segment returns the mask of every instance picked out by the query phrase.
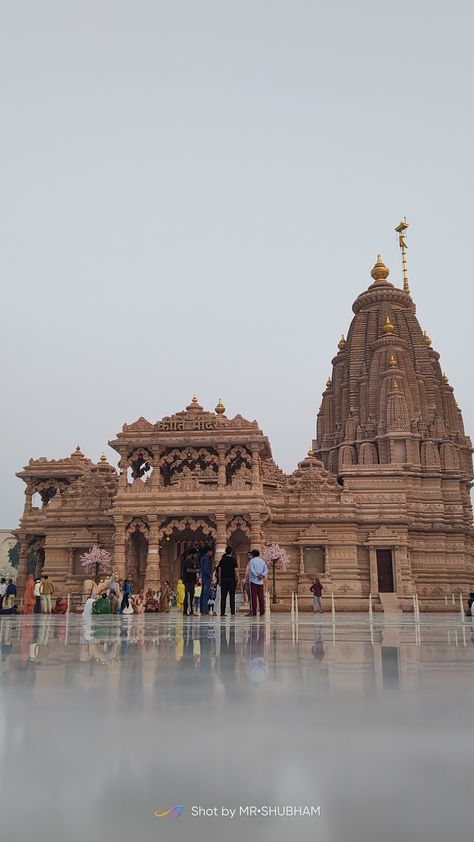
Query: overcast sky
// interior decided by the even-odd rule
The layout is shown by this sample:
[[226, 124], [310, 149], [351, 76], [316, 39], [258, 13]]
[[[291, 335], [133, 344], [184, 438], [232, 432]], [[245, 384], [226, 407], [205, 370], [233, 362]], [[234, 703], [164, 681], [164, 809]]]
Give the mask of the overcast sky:
[[332, 2], [293, 0], [128, 0], [9, 2], [0, 2], [0, 113], [1, 117], [0, 266], [2, 283], [1, 356], [3, 362], [0, 527], [15, 527], [24, 504], [23, 485], [14, 475], [32, 456], [63, 457], [80, 444], [85, 454], [97, 460], [117, 431], [141, 415], [153, 421], [185, 407], [194, 392], [207, 409], [222, 398], [229, 414], [256, 418], [271, 441], [275, 460], [289, 472], [305, 454], [314, 434], [315, 416], [339, 337], [349, 326], [353, 299], [371, 282], [370, 272], [379, 251], [391, 271], [389, 279], [401, 286], [401, 265], [394, 227], [405, 214], [408, 220], [409, 272], [418, 317], [432, 338], [464, 414], [467, 431], [474, 431], [474, 401], [471, 387], [473, 302], [472, 256], [473, 190], [473, 6], [469, 0], [437, 0]]

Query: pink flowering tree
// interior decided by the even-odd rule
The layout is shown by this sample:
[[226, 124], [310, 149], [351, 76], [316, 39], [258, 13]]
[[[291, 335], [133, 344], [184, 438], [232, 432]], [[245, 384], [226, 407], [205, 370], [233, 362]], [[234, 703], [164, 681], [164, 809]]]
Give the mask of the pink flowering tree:
[[97, 582], [100, 573], [107, 575], [112, 574], [112, 563], [111, 554], [106, 550], [96, 545], [81, 556], [81, 563], [86, 573], [90, 575], [93, 574]]
[[279, 570], [285, 572], [290, 564], [290, 560], [287, 551], [277, 543], [273, 543], [266, 546], [262, 553], [262, 557], [268, 567], [272, 567], [272, 579], [273, 589], [272, 602], [273, 604], [277, 603], [276, 586], [276, 573], [277, 565]]

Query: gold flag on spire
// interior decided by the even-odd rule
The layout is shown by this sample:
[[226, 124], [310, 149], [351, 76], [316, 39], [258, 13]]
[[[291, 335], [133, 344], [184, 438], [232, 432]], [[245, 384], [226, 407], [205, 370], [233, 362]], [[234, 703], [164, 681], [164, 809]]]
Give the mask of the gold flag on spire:
[[399, 245], [401, 249], [402, 255], [403, 283], [404, 292], [408, 295], [410, 295], [407, 267], [406, 254], [406, 249], [407, 249], [405, 236], [405, 232], [409, 225], [405, 217], [395, 229], [399, 236]]

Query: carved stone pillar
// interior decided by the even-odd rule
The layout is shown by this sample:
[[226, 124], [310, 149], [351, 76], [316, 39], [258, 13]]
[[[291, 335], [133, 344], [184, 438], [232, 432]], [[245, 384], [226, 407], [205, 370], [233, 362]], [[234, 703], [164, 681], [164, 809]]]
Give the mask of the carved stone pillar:
[[377, 556], [375, 547], [370, 546], [369, 550], [370, 564], [370, 587], [372, 595], [378, 595], [379, 592], [378, 585]]
[[260, 456], [258, 446], [252, 446], [252, 464], [251, 473], [252, 489], [254, 490], [259, 487], [261, 482], [260, 469]]
[[127, 473], [128, 469], [128, 465], [124, 457], [122, 457], [119, 464], [120, 470], [118, 485], [121, 490], [123, 490], [127, 487], [128, 483]]
[[20, 588], [24, 587], [25, 582], [27, 574], [28, 562], [28, 546], [26, 536], [25, 536], [20, 539], [20, 546], [19, 563], [17, 579], [17, 586]]
[[226, 517], [225, 513], [215, 513], [216, 529], [215, 554], [215, 562], [218, 563], [225, 552], [227, 544], [226, 521]]
[[225, 446], [219, 445], [218, 448], [218, 487], [226, 487], [226, 477]]
[[304, 567], [304, 547], [300, 545], [299, 551], [300, 555], [299, 564], [299, 576], [303, 576], [305, 572]]
[[260, 513], [250, 513], [251, 529], [251, 550], [257, 549], [261, 552], [262, 546], [261, 521]]
[[145, 577], [145, 589], [150, 588], [154, 590], [158, 590], [161, 578], [160, 563], [159, 530], [158, 515], [149, 515], [150, 532], [149, 535], [147, 562]]
[[123, 580], [126, 576], [126, 544], [125, 527], [122, 519], [120, 522], [116, 522], [114, 552], [114, 571], [119, 579]]
[[25, 513], [30, 513], [32, 509], [33, 487], [32, 483], [28, 482], [25, 489], [25, 495], [26, 499], [25, 502]]

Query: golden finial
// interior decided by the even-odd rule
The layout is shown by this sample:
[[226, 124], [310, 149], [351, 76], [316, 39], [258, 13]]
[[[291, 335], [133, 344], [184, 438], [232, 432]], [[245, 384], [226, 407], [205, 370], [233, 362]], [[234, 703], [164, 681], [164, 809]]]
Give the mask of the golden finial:
[[79, 443], [76, 447], [76, 452], [79, 453], [81, 452], [81, 449]]
[[222, 402], [221, 398], [220, 397], [218, 403], [215, 409], [216, 414], [220, 415], [224, 415], [225, 411], [225, 408]]
[[339, 350], [342, 351], [346, 348], [347, 343], [345, 339], [344, 335], [342, 335], [338, 345]]
[[326, 382], [326, 388], [330, 388], [332, 385], [332, 381], [330, 377], [329, 377]]
[[398, 391], [399, 389], [399, 385], [397, 380], [394, 380], [392, 384], [392, 390], [394, 391]]
[[403, 284], [403, 289], [406, 294], [410, 295], [407, 267], [406, 254], [406, 249], [407, 249], [405, 236], [405, 232], [409, 225], [405, 217], [395, 229], [399, 236], [399, 245], [401, 249], [402, 255]]
[[442, 381], [444, 384], [448, 384], [449, 383], [449, 379], [445, 372], [442, 376]]
[[382, 329], [384, 334], [384, 335], [388, 335], [393, 334], [395, 330], [394, 326], [391, 322], [389, 316], [387, 315]]
[[390, 368], [396, 368], [398, 365], [398, 363], [396, 355], [392, 354], [389, 360], [389, 362], [388, 364]]
[[428, 334], [427, 333], [426, 329], [423, 333], [423, 341], [426, 346], [430, 347], [432, 343], [432, 341]]
[[103, 463], [107, 463], [107, 458], [104, 452], [103, 452], [100, 457], [100, 462]]
[[194, 394], [192, 398], [192, 403], [195, 404], [199, 401], [198, 400], [195, 394]]
[[371, 275], [375, 283], [385, 283], [386, 280], [389, 274], [389, 269], [384, 264], [380, 255], [378, 255], [376, 263], [371, 271]]
[[314, 452], [311, 447], [308, 451], [307, 457], [309, 458], [313, 458], [314, 456]]

